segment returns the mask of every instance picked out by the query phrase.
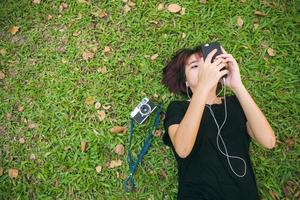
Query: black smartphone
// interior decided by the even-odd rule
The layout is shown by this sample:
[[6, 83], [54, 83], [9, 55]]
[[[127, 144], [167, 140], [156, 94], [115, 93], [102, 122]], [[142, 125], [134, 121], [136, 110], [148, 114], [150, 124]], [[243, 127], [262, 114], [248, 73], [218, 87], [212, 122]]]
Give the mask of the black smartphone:
[[[203, 56], [204, 60], [205, 61], [209, 53], [215, 49], [217, 49], [217, 51], [212, 58], [211, 62], [213, 62], [216, 57], [217, 56], [223, 53], [221, 47], [219, 43], [215, 41], [215, 42], [204, 44], [200, 45], [200, 50]], [[221, 78], [226, 77], [227, 77], [227, 74], [226, 74]], [[226, 67], [224, 67], [220, 70], [222, 70], [226, 69]]]
[[217, 42], [213, 42], [211, 43], [203, 44], [200, 46], [200, 50], [203, 55], [204, 60], [206, 60], [206, 59], [208, 55], [212, 50], [217, 49], [217, 51], [213, 57], [212, 58], [212, 63], [216, 56], [217, 56], [223, 53], [222, 52], [222, 51], [219, 43]]

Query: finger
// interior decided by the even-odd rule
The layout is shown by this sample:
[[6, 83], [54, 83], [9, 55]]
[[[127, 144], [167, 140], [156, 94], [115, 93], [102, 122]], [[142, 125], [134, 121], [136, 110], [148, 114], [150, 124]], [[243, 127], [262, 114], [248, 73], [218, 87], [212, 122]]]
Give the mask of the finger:
[[225, 54], [221, 54], [217, 56], [216, 55], [216, 59], [222, 57], [220, 58], [225, 58], [229, 57], [233, 58], [232, 54], [231, 54], [223, 53]]
[[224, 58], [217, 58], [219, 59], [216, 58], [213, 62], [214, 65], [219, 65], [219, 64], [224, 62]]
[[217, 49], [215, 49], [211, 51], [208, 55], [205, 60], [205, 62], [210, 64], [213, 56], [214, 56], [217, 51]]
[[222, 70], [221, 72], [220, 70], [219, 76], [221, 77], [226, 74], [229, 74], [229, 70]]
[[224, 63], [219, 64], [217, 67], [219, 72], [222, 68], [225, 68], [223, 67], [227, 68], [227, 65]]
[[221, 45], [222, 52], [226, 54], [227, 54], [227, 53], [223, 47]]

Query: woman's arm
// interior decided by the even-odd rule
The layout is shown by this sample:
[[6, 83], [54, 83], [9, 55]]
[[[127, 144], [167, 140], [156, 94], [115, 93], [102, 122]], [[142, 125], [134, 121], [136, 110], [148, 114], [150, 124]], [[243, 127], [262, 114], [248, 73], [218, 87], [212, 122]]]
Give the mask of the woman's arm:
[[243, 109], [247, 119], [248, 120], [247, 125], [247, 129], [250, 136], [260, 144], [266, 148], [270, 149], [274, 147], [276, 143], [276, 138], [274, 132], [271, 127], [266, 118], [262, 112], [256, 104], [252, 98], [243, 84], [242, 85], [234, 89], [233, 91], [237, 97]]
[[194, 145], [196, 139], [203, 113], [205, 105], [206, 98], [205, 98], [208, 94], [207, 90], [202, 89], [204, 90], [199, 90], [195, 92], [192, 97], [190, 103], [190, 104], [180, 124], [174, 124], [170, 126], [169, 125], [168, 132], [171, 140], [173, 144], [175, 150], [179, 157], [183, 158], [187, 157], [190, 153]]

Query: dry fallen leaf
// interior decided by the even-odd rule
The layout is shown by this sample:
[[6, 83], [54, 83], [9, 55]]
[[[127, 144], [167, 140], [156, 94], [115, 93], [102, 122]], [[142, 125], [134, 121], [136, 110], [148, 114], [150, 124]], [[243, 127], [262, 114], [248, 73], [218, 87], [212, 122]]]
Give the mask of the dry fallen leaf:
[[22, 106], [18, 106], [17, 110], [19, 111], [17, 112], [23, 112], [24, 111], [24, 107]]
[[3, 169], [4, 168], [0, 167], [0, 176], [4, 175], [3, 174]]
[[254, 23], [253, 25], [253, 29], [256, 30], [259, 26], [259, 24], [258, 23]]
[[88, 52], [83, 52], [82, 56], [84, 60], [88, 60], [93, 58], [94, 57], [94, 53], [92, 52], [86, 51]]
[[114, 126], [111, 130], [112, 133], [122, 133], [120, 132], [124, 133], [127, 132], [128, 128], [127, 127], [119, 126]]
[[90, 4], [90, 0], [78, 0], [76, 1], [80, 4]]
[[263, 17], [267, 16], [267, 14], [260, 11], [255, 11], [255, 15], [259, 16], [263, 16]]
[[75, 31], [72, 35], [76, 37], [80, 35], [82, 33], [80, 32], [82, 31], [79, 30]]
[[134, 2], [129, 1], [127, 4], [129, 5], [127, 6], [134, 7], [136, 4]]
[[124, 155], [124, 146], [121, 144], [119, 144], [115, 147], [114, 152], [119, 155]]
[[240, 16], [238, 16], [237, 19], [237, 25], [240, 27], [242, 27], [244, 23], [244, 22]]
[[105, 47], [103, 51], [106, 56], [111, 52], [111, 48], [109, 46], [105, 46]]
[[48, 21], [52, 19], [52, 15], [48, 14], [47, 19], [46, 17], [47, 21]]
[[3, 56], [5, 56], [7, 53], [6, 49], [2, 49], [4, 48], [0, 49], [0, 54]]
[[126, 4], [123, 8], [124, 12], [127, 13], [132, 9]]
[[64, 2], [60, 4], [59, 8], [59, 12], [63, 12], [62, 11], [67, 9], [68, 8], [68, 4]]
[[273, 200], [279, 200], [280, 199], [277, 193], [273, 191], [269, 191], [269, 193]]
[[102, 171], [102, 165], [101, 167], [100, 165], [96, 167], [96, 172], [99, 173]]
[[14, 26], [10, 28], [9, 31], [12, 35], [14, 35], [19, 31], [19, 27], [18, 26]]
[[273, 49], [272, 48], [268, 48], [267, 52], [269, 56], [273, 57], [274, 55], [275, 57], [275, 53]]
[[105, 111], [101, 110], [102, 111], [97, 110], [98, 116], [100, 122], [104, 120], [105, 118]]
[[101, 105], [101, 103], [100, 102], [96, 102], [95, 105], [95, 109], [98, 109], [96, 110], [100, 109]]
[[5, 78], [5, 74], [1, 71], [0, 72], [0, 80], [1, 80]]
[[110, 161], [108, 168], [114, 168], [122, 165], [122, 160], [118, 159], [120, 160], [114, 160]]
[[263, 40], [260, 45], [261, 47], [265, 49], [266, 47], [267, 49], [268, 45], [267, 41]]
[[36, 4], [40, 4], [41, 2], [41, 0], [33, 0], [33, 3]]
[[111, 107], [111, 105], [103, 105], [103, 109], [106, 110], [110, 109]]
[[93, 105], [95, 103], [95, 99], [92, 97], [90, 96], [86, 98], [85, 103], [85, 104], [91, 106], [89, 105]]
[[107, 73], [107, 68], [105, 67], [100, 67], [102, 68], [98, 68], [97, 71], [98, 72], [103, 74]]
[[158, 55], [159, 54], [153, 54], [150, 59], [152, 60], [152, 61], [157, 59]]
[[160, 3], [157, 8], [158, 11], [160, 11], [164, 9], [164, 3]]
[[182, 8], [180, 12], [181, 15], [185, 15], [185, 8]]
[[32, 123], [28, 125], [28, 129], [31, 129], [29, 130], [34, 129], [37, 127], [37, 124], [33, 123]]
[[202, 4], [206, 4], [207, 1], [205, 0], [200, 0], [201, 5]]
[[172, 13], [177, 13], [181, 11], [181, 6], [177, 4], [170, 4], [169, 6], [168, 4], [167, 10]]
[[87, 142], [85, 141], [81, 141], [81, 150], [82, 152], [86, 152], [87, 148]]
[[14, 178], [16, 178], [18, 175], [18, 170], [16, 169], [9, 169], [8, 171], [9, 177]]
[[35, 154], [31, 154], [30, 156], [30, 160], [35, 160], [36, 158]]
[[25, 139], [22, 137], [23, 138], [19, 138], [19, 142], [20, 144], [24, 144], [25, 143]]
[[155, 136], [153, 137], [160, 137], [162, 133], [162, 130], [156, 130], [153, 135]]

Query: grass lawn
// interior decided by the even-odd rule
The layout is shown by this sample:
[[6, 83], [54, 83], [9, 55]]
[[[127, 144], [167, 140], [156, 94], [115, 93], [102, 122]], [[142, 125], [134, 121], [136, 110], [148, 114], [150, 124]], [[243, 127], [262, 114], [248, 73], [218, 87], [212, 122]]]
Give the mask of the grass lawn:
[[[252, 142], [250, 152], [260, 194], [262, 199], [300, 199], [299, 165], [300, 101], [299, 5], [294, 1], [247, 0], [233, 1], [227, 0], [200, 2], [196, 0], [183, 1], [175, 0], [171, 1], [137, 0], [133, 2], [118, 0], [69, 0], [63, 1], [39, 0], [1, 0], [0, 5], [0, 199], [162, 199], [163, 194], [169, 199], [175, 199], [177, 190], [177, 174], [176, 163], [172, 153], [163, 143], [160, 136], [154, 138], [151, 148], [133, 176], [138, 189], [131, 193], [124, 193], [122, 182], [129, 172], [127, 157], [129, 131], [118, 134], [111, 132], [111, 128], [117, 126], [128, 127], [130, 111], [146, 96], [158, 102], [162, 102], [165, 110], [171, 100], [183, 98], [172, 94], [161, 84], [162, 68], [174, 52], [183, 47], [192, 47], [201, 43], [217, 40], [237, 59], [244, 84], [269, 121], [275, 132], [278, 140], [276, 148], [269, 151]], [[136, 127], [133, 143], [133, 154], [135, 158], [139, 152], [148, 127], [153, 119], [154, 114], [144, 125]], [[166, 8], [171, 2], [181, 6], [181, 13], [172, 13]], [[125, 152], [122, 156], [122, 144], [125, 148]], [[158, 128], [163, 130], [162, 122]], [[117, 154], [114, 148], [119, 146]]]

